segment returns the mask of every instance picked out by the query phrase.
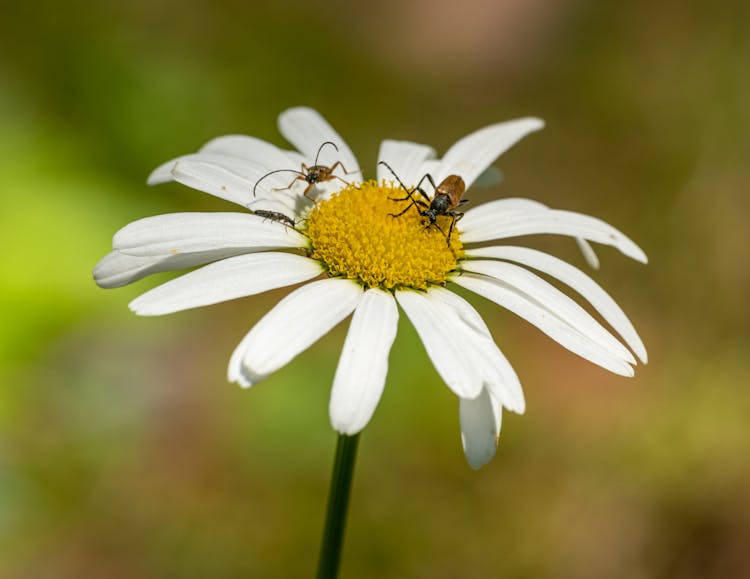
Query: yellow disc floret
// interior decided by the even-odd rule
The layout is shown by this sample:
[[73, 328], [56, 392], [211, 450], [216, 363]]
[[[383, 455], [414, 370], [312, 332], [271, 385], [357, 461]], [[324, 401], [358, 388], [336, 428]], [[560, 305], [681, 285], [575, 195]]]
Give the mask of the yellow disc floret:
[[385, 183], [369, 182], [349, 185], [328, 199], [317, 203], [308, 216], [306, 224], [312, 247], [312, 257], [324, 263], [331, 275], [357, 280], [367, 287], [426, 289], [429, 284], [444, 284], [448, 273], [454, 269], [462, 251], [459, 231], [455, 227], [448, 246], [446, 237], [451, 221], [450, 216], [439, 216], [436, 227], [419, 214], [419, 207], [414, 205], [399, 216], [394, 217], [408, 207], [410, 200], [393, 200], [406, 197], [406, 192], [401, 188]]

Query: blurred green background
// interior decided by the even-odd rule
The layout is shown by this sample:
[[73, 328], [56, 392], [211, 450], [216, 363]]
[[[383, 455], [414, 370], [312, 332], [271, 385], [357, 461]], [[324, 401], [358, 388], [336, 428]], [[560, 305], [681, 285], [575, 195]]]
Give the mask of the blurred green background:
[[[627, 311], [648, 346], [651, 362], [628, 381], [585, 363], [512, 314], [474, 299], [526, 387], [528, 413], [507, 416], [497, 457], [478, 473], [466, 466], [460, 447], [456, 399], [439, 380], [410, 325], [402, 319], [384, 397], [362, 438], [342, 570], [344, 577], [682, 578], [750, 576], [750, 233], [750, 4], [741, 0], [722, 2], [553, 0], [308, 2], [42, 1], [0, 0], [0, 240], [5, 248], [0, 280], [0, 577], [13, 579], [286, 578], [313, 575], [335, 442], [327, 417], [328, 395], [346, 323], [258, 387], [247, 392], [225, 382], [227, 358], [241, 337], [286, 291], [158, 318], [135, 318], [125, 304], [166, 275], [111, 292], [98, 289], [89, 274], [118, 228], [137, 218], [166, 212], [235, 210], [229, 204], [178, 185], [144, 186], [150, 169], [221, 134], [245, 132], [284, 146], [275, 126], [278, 112], [301, 103], [320, 110], [347, 140], [371, 176], [381, 138], [400, 138], [430, 143], [442, 152], [459, 137], [490, 123], [530, 114], [547, 119], [547, 129], [527, 139], [502, 158], [503, 185], [470, 194], [473, 202], [518, 195], [604, 218], [637, 240], [652, 260], [646, 268], [601, 247], [602, 269], [593, 275]], [[549, 237], [528, 241], [584, 267], [571, 240]]]

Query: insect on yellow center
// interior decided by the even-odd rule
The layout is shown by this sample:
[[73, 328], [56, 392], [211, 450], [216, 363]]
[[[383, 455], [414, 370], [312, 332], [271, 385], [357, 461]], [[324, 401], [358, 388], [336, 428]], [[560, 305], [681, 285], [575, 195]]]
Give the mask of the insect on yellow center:
[[[311, 211], [306, 222], [307, 230], [312, 246], [312, 257], [323, 262], [331, 275], [342, 276], [361, 282], [367, 287], [425, 289], [431, 284], [445, 284], [448, 273], [455, 269], [463, 248], [458, 227], [454, 228], [449, 247], [444, 234], [435, 226], [426, 227], [429, 221], [420, 215], [415, 205], [396, 218], [391, 215], [400, 213], [408, 206], [409, 200], [398, 201], [390, 198], [402, 199], [407, 195], [401, 187], [394, 187], [392, 183], [369, 181], [347, 186], [327, 200], [319, 201]], [[448, 232], [452, 218], [446, 216], [438, 216], [437, 224], [443, 232]]]

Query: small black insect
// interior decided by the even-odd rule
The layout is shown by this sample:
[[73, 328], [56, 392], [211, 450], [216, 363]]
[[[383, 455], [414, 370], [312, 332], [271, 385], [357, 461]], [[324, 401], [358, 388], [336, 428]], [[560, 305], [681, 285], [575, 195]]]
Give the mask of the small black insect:
[[[427, 218], [429, 223], [426, 227], [434, 226], [446, 237], [446, 241], [450, 246], [450, 239], [456, 222], [465, 214], [454, 210], [469, 201], [462, 197], [466, 188], [465, 183], [459, 175], [449, 175], [437, 186], [432, 176], [428, 173], [423, 176], [414, 188], [408, 189], [390, 166], [384, 160], [378, 163], [385, 166], [392, 173], [406, 193], [404, 198], [390, 198], [397, 201], [410, 200], [409, 205], [398, 214], [389, 214], [395, 218], [400, 217], [414, 205], [420, 215]], [[440, 214], [451, 218], [451, 223], [447, 235], [437, 223], [437, 218]], [[433, 186], [434, 194], [431, 200], [424, 190], [420, 187], [426, 178]], [[422, 195], [422, 200], [414, 196], [415, 191]]]
[[327, 145], [331, 145], [338, 153], [338, 147], [332, 141], [325, 141], [319, 148], [316, 154], [314, 165], [308, 167], [305, 163], [301, 163], [301, 170], [285, 169], [274, 170], [261, 177], [255, 184], [253, 188], [253, 194], [255, 197], [258, 184], [270, 175], [281, 172], [292, 172], [297, 175], [287, 187], [279, 188], [275, 188], [274, 191], [278, 191], [290, 189], [298, 181], [303, 181], [307, 183], [303, 195], [309, 199], [308, 193], [313, 186], [319, 183], [335, 179], [338, 179], [347, 185], [350, 184], [339, 176], [332, 173], [339, 165], [346, 175], [359, 172], [360, 171], [347, 171], [343, 164], [338, 160], [333, 166], [319, 165], [318, 160], [321, 150]]
[[287, 224], [291, 227], [295, 227], [295, 221], [291, 218], [284, 214], [279, 212], [267, 210], [254, 210], [253, 213], [261, 217], [286, 224]]

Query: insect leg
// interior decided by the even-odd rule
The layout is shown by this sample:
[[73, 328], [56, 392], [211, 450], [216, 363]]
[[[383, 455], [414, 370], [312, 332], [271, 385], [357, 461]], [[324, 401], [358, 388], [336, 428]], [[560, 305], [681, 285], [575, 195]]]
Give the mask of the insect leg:
[[421, 187], [422, 182], [427, 178], [432, 185], [434, 190], [438, 190], [432, 177], [429, 173], [426, 173], [420, 180], [412, 191], [417, 190], [429, 204], [430, 199]]
[[309, 197], [308, 198], [308, 193], [310, 190], [315, 184], [314, 181], [313, 183], [309, 183], [303, 192], [303, 196], [310, 200], [314, 203], [315, 201]]
[[335, 169], [339, 165], [346, 176], [347, 175], [358, 173], [362, 171], [360, 169], [349, 171], [346, 168], [341, 161], [337, 161], [333, 166], [331, 166], [330, 170], [331, 174]]
[[333, 175], [333, 176], [329, 178], [329, 180], [333, 178], [335, 178], [339, 180], [348, 186], [352, 184], [349, 182], [348, 182], [339, 176], [337, 175]]
[[429, 228], [434, 226], [444, 237], [448, 238], [448, 237], [443, 229], [439, 226], [437, 222], [436, 221], [434, 222], [430, 222], [426, 225], [424, 229], [429, 229]]
[[447, 213], [452, 219], [451, 223], [447, 237], [447, 242], [450, 247], [450, 239], [456, 223], [458, 221], [464, 216], [464, 213], [450, 211]]
[[299, 175], [293, 179], [291, 183], [287, 186], [282, 188], [275, 188], [272, 190], [277, 191], [290, 190], [296, 181], [301, 180], [305, 180], [304, 176], [300, 175]]

